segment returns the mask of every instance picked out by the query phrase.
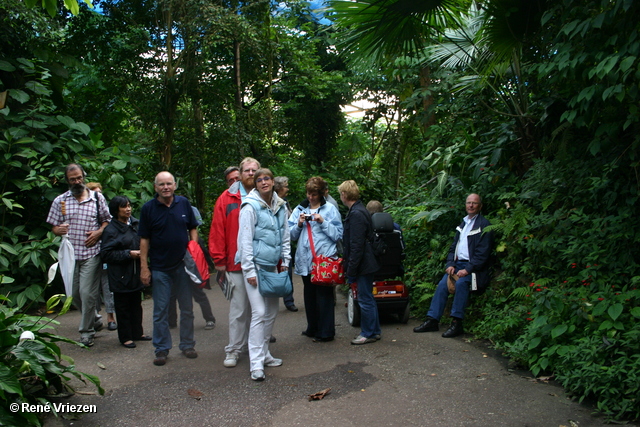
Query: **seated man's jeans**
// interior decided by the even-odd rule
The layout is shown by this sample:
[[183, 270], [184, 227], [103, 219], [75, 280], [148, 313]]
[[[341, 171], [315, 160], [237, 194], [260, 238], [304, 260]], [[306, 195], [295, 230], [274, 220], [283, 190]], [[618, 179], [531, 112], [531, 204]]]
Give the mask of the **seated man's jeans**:
[[[451, 312], [451, 316], [461, 319], [464, 319], [464, 311], [467, 307], [470, 290], [472, 275], [470, 274], [461, 278], [456, 281], [456, 290], [454, 296]], [[435, 319], [439, 321], [443, 314], [449, 295], [447, 284], [448, 276], [446, 273], [438, 284], [432, 300], [430, 307], [427, 313], [428, 317]], [[457, 274], [459, 270], [464, 268], [467, 263], [458, 261], [455, 265], [455, 273]]]

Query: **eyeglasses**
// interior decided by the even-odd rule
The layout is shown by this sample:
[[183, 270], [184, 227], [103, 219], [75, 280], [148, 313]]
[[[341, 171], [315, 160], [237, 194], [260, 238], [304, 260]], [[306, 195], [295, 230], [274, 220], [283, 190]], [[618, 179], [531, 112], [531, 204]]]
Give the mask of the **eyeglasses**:
[[84, 179], [84, 177], [82, 176], [78, 177], [69, 177], [68, 180], [69, 183], [73, 183], [82, 182]]
[[257, 182], [255, 183], [260, 183], [264, 181], [267, 182], [271, 180], [272, 178], [268, 176], [264, 176], [266, 177], [259, 178], [255, 180]]

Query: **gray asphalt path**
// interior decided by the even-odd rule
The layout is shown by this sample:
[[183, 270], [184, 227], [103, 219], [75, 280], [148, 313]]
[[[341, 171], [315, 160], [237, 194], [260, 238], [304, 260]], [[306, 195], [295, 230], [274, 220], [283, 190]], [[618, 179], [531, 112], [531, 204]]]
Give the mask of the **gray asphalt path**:
[[[228, 337], [228, 304], [218, 288], [207, 291], [218, 323], [214, 330], [206, 331], [198, 306], [194, 306], [198, 359], [187, 359], [177, 350], [178, 330], [173, 328], [174, 347], [165, 366], [153, 366], [153, 348], [151, 342], [140, 342], [135, 350], [119, 346], [116, 332], [100, 331], [92, 348], [87, 350], [67, 344], [61, 344], [63, 353], [73, 358], [78, 370], [99, 376], [106, 391], [104, 396], [93, 394], [95, 387], [76, 382], [78, 394], [60, 401], [64, 403], [95, 405], [96, 412], [47, 419], [46, 427], [72, 426], [429, 426], [598, 426], [604, 424], [602, 418], [591, 415], [592, 409], [570, 400], [558, 385], [536, 381], [528, 372], [510, 370], [505, 359], [496, 351], [468, 336], [445, 340], [437, 333], [416, 334], [411, 330], [421, 321], [413, 318], [405, 325], [383, 317], [381, 341], [361, 346], [350, 345], [350, 340], [360, 331], [348, 325], [343, 295], [338, 295], [336, 310], [337, 337], [333, 342], [315, 343], [300, 333], [306, 327], [301, 280], [295, 280], [296, 313], [288, 312], [282, 303], [274, 331], [278, 341], [271, 345], [272, 354], [284, 360], [283, 366], [266, 370], [267, 380], [258, 384], [250, 380], [248, 355], [243, 355], [236, 368], [223, 368], [224, 350]], [[79, 316], [76, 310], [60, 318], [59, 334], [76, 339]], [[143, 302], [145, 332], [151, 334], [152, 300]], [[328, 388], [332, 390], [323, 400], [309, 401], [307, 396]]]

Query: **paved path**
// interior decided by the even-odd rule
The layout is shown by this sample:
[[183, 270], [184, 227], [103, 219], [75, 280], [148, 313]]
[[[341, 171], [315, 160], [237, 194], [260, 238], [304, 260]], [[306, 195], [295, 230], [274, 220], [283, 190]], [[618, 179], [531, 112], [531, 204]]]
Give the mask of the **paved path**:
[[[63, 352], [73, 358], [79, 370], [100, 376], [106, 395], [77, 394], [63, 403], [96, 405], [96, 412], [71, 419], [47, 419], [46, 427], [76, 426], [398, 426], [603, 426], [602, 418], [592, 416], [590, 408], [575, 403], [556, 385], [537, 382], [527, 372], [508, 370], [506, 361], [500, 354], [468, 336], [445, 340], [437, 333], [416, 334], [411, 331], [420, 321], [413, 318], [405, 325], [383, 318], [381, 342], [354, 347], [348, 341], [360, 331], [348, 325], [343, 297], [339, 294], [336, 309], [337, 339], [328, 343], [315, 343], [300, 334], [306, 325], [302, 296], [302, 283], [298, 280], [294, 287], [298, 313], [288, 312], [282, 305], [273, 331], [278, 341], [271, 346], [273, 355], [284, 360], [284, 366], [266, 369], [267, 380], [258, 384], [250, 380], [248, 358], [245, 354], [233, 370], [222, 366], [228, 334], [228, 305], [218, 288], [207, 291], [217, 319], [216, 330], [205, 331], [199, 307], [195, 306], [198, 359], [186, 359], [175, 347], [164, 367], [152, 365], [153, 349], [151, 342], [141, 342], [135, 350], [119, 346], [116, 333], [104, 330], [98, 333], [94, 347], [88, 350], [66, 344], [61, 345]], [[74, 311], [60, 318], [59, 334], [76, 339], [79, 313]], [[145, 331], [151, 333], [152, 300], [143, 302]], [[321, 401], [308, 401], [308, 395], [331, 387], [331, 392]], [[94, 386], [78, 383], [78, 391], [85, 394], [96, 390]], [[193, 391], [202, 393], [199, 399], [192, 397]], [[173, 329], [174, 345], [178, 337]]]

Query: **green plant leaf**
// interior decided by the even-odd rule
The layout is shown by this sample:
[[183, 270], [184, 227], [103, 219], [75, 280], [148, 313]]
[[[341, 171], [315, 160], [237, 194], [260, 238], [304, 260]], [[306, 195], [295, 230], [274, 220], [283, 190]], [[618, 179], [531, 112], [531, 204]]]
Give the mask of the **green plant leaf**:
[[633, 64], [635, 62], [636, 58], [635, 56], [630, 56], [626, 58], [620, 63], [620, 69], [622, 72], [626, 72]]
[[549, 366], [549, 359], [545, 357], [543, 358], [541, 358], [538, 363], [541, 369], [544, 370]]
[[123, 169], [125, 169], [127, 166], [127, 162], [122, 160], [115, 160], [113, 163], [113, 167], [120, 170]]
[[19, 102], [23, 104], [27, 102], [30, 98], [28, 94], [25, 92], [21, 90], [17, 89], [12, 89], [10, 90], [9, 91], [9, 96]]
[[16, 70], [15, 67], [8, 62], [3, 60], [0, 60], [0, 70], [10, 72], [12, 72]]
[[531, 350], [537, 347], [540, 343], [542, 338], [540, 337], [535, 337], [529, 342], [528, 349]]
[[0, 364], [0, 389], [10, 393], [16, 394], [22, 397], [23, 395], [22, 388], [17, 378], [17, 374], [9, 368], [4, 364]]
[[607, 311], [609, 315], [613, 321], [616, 321], [623, 311], [623, 305], [619, 303], [618, 303], [609, 307]]
[[81, 132], [85, 135], [88, 135], [90, 132], [90, 127], [84, 123], [80, 122], [76, 122], [76, 123], [69, 127], [75, 130], [77, 130]]
[[71, 307], [73, 300], [73, 298], [69, 296], [67, 296], [63, 306], [59, 314], [62, 315], [66, 314], [69, 310]]
[[568, 326], [564, 324], [563, 324], [556, 326], [551, 332], [551, 337], [555, 339], [556, 338], [560, 336], [566, 332], [568, 328]]
[[77, 0], [64, 0], [64, 4], [67, 9], [74, 15], [78, 15], [79, 11], [79, 5]]
[[71, 128], [75, 123], [75, 121], [71, 118], [72, 117], [59, 115], [55, 117], [63, 124], [69, 128]]
[[19, 253], [15, 248], [8, 244], [4, 242], [3, 242], [1, 243], [0, 244], [0, 248], [1, 248], [5, 251], [13, 255], [19, 255]]
[[604, 320], [600, 325], [598, 329], [600, 332], [600, 330], [609, 329], [613, 328], [613, 324], [612, 321], [608, 320]]

